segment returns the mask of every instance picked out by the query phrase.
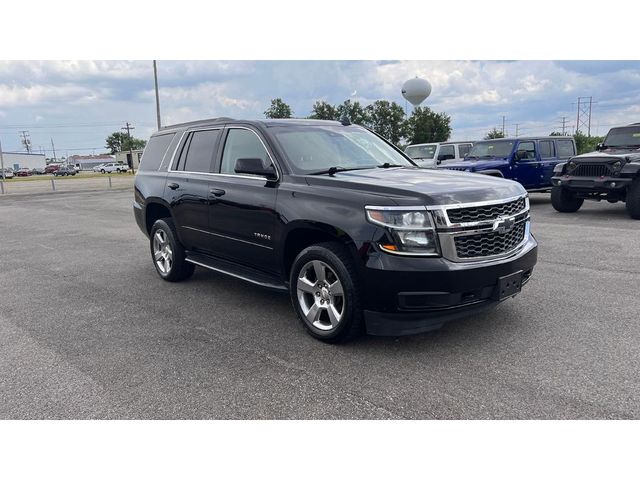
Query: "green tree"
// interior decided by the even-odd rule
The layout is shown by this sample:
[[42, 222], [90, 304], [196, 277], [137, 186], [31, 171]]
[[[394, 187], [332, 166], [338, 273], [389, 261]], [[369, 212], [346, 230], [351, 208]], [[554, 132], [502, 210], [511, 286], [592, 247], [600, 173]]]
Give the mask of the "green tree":
[[287, 104], [280, 98], [276, 98], [271, 100], [270, 106], [264, 113], [266, 118], [276, 119], [287, 118], [291, 118], [293, 114], [291, 107]]
[[338, 120], [339, 118], [337, 108], [325, 101], [316, 101], [312, 108], [312, 113], [309, 117], [310, 119], [327, 120]]
[[365, 111], [367, 118], [367, 126], [380, 135], [396, 145], [400, 145], [400, 141], [404, 134], [404, 127], [405, 113], [403, 108], [395, 102], [391, 102], [384, 100], [378, 100], [366, 107]]
[[428, 107], [416, 107], [408, 119], [404, 122], [404, 135], [411, 144], [421, 143], [442, 142], [447, 141], [451, 134], [450, 117], [444, 112], [438, 113], [434, 112]]
[[575, 141], [578, 154], [581, 154], [595, 151], [598, 144], [604, 142], [604, 137], [598, 136], [590, 136], [584, 135], [581, 131], [577, 131], [574, 136]]
[[114, 132], [105, 139], [106, 147], [110, 152], [112, 154], [123, 151], [143, 149], [146, 144], [145, 140], [134, 138], [136, 137], [129, 137], [125, 132]]
[[353, 102], [351, 100], [347, 100], [337, 107], [337, 111], [338, 119], [342, 119], [344, 117], [348, 118], [351, 123], [361, 125], [367, 125], [369, 121], [365, 108], [357, 101]]
[[494, 128], [487, 133], [484, 138], [484, 140], [497, 139], [501, 138], [505, 138], [504, 132], [494, 127]]

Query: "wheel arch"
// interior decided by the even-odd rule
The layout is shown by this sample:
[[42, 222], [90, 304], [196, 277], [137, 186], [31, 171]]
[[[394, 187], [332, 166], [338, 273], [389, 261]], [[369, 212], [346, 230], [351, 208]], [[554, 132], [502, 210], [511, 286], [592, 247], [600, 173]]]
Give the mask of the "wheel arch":
[[149, 236], [153, 225], [158, 219], [167, 217], [172, 218], [171, 210], [168, 204], [161, 199], [152, 198], [154, 199], [148, 199], [145, 203], [145, 212], [144, 214], [146, 232]]
[[281, 266], [284, 278], [288, 279], [293, 262], [299, 253], [306, 248], [312, 245], [325, 242], [334, 241], [345, 245], [354, 258], [356, 258], [357, 247], [355, 240], [343, 230], [334, 226], [325, 223], [299, 220], [291, 223], [281, 240]]
[[479, 173], [485, 175], [502, 178], [505, 178], [503, 172], [499, 170], [495, 169], [487, 169], [489, 170], [484, 170], [473, 172], [475, 173]]

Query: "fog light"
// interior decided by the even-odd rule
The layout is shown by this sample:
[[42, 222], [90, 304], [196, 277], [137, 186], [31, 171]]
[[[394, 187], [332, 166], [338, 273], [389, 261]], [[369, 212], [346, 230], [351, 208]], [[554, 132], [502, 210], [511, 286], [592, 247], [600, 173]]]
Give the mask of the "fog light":
[[615, 182], [611, 182], [610, 185], [613, 189], [614, 188], [616, 187], [616, 183]]

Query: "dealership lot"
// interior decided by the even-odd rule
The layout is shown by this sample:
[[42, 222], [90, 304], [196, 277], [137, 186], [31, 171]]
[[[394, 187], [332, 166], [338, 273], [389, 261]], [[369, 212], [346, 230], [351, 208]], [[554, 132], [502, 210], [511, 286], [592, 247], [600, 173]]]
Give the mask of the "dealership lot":
[[640, 418], [640, 274], [639, 223], [628, 218], [623, 204], [587, 203], [577, 214], [559, 214], [552, 209], [548, 194], [532, 194], [533, 231], [540, 243], [539, 263], [525, 292], [487, 314], [452, 323], [437, 332], [402, 338], [365, 337], [348, 345], [330, 346], [311, 339], [299, 324], [287, 296], [262, 290], [238, 280], [200, 269], [188, 282], [169, 284], [159, 280], [150, 261], [147, 242], [134, 223], [131, 209], [132, 191], [115, 191], [0, 196], [0, 418]]

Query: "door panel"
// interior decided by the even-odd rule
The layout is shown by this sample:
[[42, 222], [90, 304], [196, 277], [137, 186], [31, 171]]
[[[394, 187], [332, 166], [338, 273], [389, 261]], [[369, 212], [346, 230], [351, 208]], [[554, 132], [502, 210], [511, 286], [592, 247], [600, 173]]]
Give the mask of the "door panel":
[[[520, 142], [516, 149], [514, 163], [515, 179], [526, 188], [536, 188], [540, 185], [542, 176], [542, 166], [538, 156], [536, 146], [534, 141]], [[518, 158], [519, 152], [523, 152], [523, 158]]]
[[538, 143], [540, 160], [542, 171], [541, 176], [540, 187], [551, 186], [551, 178], [553, 175], [553, 169], [560, 160], [556, 158], [555, 145], [553, 140], [540, 140]]
[[265, 166], [274, 163], [259, 135], [249, 128], [232, 127], [227, 130], [218, 170], [222, 173], [211, 176], [210, 193], [209, 223], [211, 232], [217, 236], [217, 254], [234, 261], [247, 264], [272, 272], [277, 272], [278, 268], [273, 247], [274, 236], [277, 217], [275, 210], [277, 190], [277, 184], [261, 176], [239, 175], [235, 173], [235, 164], [239, 158], [260, 158]]
[[209, 176], [180, 172], [169, 172], [165, 189], [165, 196], [171, 204], [173, 216], [181, 243], [189, 250], [209, 250], [210, 237], [207, 233], [209, 228], [208, 218], [209, 196]]

